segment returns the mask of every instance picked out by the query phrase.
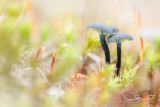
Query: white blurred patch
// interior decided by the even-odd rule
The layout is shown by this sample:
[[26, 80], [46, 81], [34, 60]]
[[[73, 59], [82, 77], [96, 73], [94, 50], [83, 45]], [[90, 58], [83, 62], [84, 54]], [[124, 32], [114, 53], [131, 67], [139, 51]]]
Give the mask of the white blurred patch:
[[92, 53], [87, 53], [87, 56], [91, 58], [92, 60], [96, 62], [99, 67], [100, 67], [100, 61], [101, 61], [100, 57]]
[[3, 13], [0, 17], [0, 22], [4, 20], [6, 17]]
[[65, 92], [61, 87], [62, 86], [53, 86], [47, 90], [46, 93], [53, 96], [62, 96], [66, 93]]
[[144, 38], [151, 40], [152, 39], [156, 39], [159, 34], [160, 36], [160, 27], [147, 27], [140, 30], [140, 35]]

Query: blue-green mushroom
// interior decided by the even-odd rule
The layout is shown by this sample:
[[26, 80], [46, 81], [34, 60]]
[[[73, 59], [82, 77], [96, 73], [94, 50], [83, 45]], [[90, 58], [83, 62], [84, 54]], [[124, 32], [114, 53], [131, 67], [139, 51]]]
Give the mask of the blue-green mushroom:
[[106, 26], [106, 24], [102, 22], [94, 22], [90, 24], [86, 27], [88, 28], [92, 28], [95, 29], [98, 33], [100, 38], [100, 42], [105, 54], [105, 61], [108, 63], [110, 63], [110, 54], [108, 46], [108, 43], [107, 45], [105, 39], [106, 35], [111, 35], [117, 33], [119, 31], [118, 27], [114, 26]]
[[107, 44], [112, 42], [116, 42], [117, 44], [117, 65], [116, 63], [117, 70], [116, 71], [118, 77], [121, 65], [121, 45], [123, 41], [128, 40], [130, 41], [134, 39], [133, 38], [130, 34], [121, 32], [119, 33], [117, 33], [109, 36], [106, 41]]

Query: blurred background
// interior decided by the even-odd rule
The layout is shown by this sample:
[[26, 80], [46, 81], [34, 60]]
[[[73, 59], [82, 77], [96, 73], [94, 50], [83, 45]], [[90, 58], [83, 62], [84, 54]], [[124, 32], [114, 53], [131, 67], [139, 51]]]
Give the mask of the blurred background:
[[32, 5], [33, 3], [33, 8], [36, 13], [38, 19], [41, 20], [46, 20], [50, 21], [54, 18], [60, 18], [65, 14], [69, 13], [75, 15], [73, 16], [77, 16], [82, 22], [79, 25], [83, 32], [85, 27], [88, 23], [98, 21], [108, 21], [108, 22], [121, 28], [120, 30], [126, 29], [128, 30], [133, 29], [133, 26], [136, 26], [136, 22], [137, 20], [138, 14], [140, 14], [141, 20], [140, 31], [142, 34], [142, 36], [152, 36], [153, 39], [153, 34], [159, 34], [160, 29], [159, 24], [160, 26], [159, 16], [160, 18], [159, 4], [159, 0], [131, 0], [100, 0], [102, 1], [94, 0], [83, 0], [79, 1], [73, 0], [65, 0], [67, 1], [61, 0], [56, 1], [54, 0], [31, 0]]
[[[138, 14], [140, 14], [141, 21], [140, 24], [140, 31], [142, 35], [147, 37], [151, 35], [153, 39], [153, 34], [159, 34], [159, 27], [160, 23], [159, 19], [160, 15], [159, 6], [159, 0], [130, 0], [100, 0], [102, 1], [94, 0], [83, 0], [79, 1], [73, 0], [57, 0], [59, 1], [53, 0], [30, 0], [31, 4], [32, 4], [32, 8], [35, 20], [38, 22], [44, 21], [44, 22], [52, 24], [60, 23], [65, 18], [69, 17], [68, 13], [69, 14], [73, 15], [72, 18], [80, 20], [78, 27], [80, 32], [84, 32], [85, 31], [85, 27], [88, 23], [98, 21], [104, 21], [110, 23], [119, 27], [121, 27], [121, 32], [125, 29], [130, 30], [137, 25], [136, 21], [138, 20]], [[6, 0], [1, 0], [1, 8], [4, 8], [10, 3], [14, 1]], [[18, 0], [18, 2], [22, 2], [24, 0]]]
[[[154, 105], [159, 104], [160, 82], [159, 80], [160, 76], [160, 12], [160, 0], [0, 0], [0, 107], [82, 107], [80, 106], [88, 107], [95, 106], [99, 107], [114, 106], [125, 107], [130, 106], [144, 107], [150, 104]], [[115, 65], [117, 61], [117, 55], [116, 44], [109, 44], [109, 47], [111, 55], [111, 64], [106, 64], [104, 53], [101, 47], [98, 34], [94, 29], [86, 29], [87, 25], [93, 22], [103, 22], [107, 25], [114, 25], [118, 27], [120, 32], [125, 32], [130, 34], [134, 37], [134, 41], [126, 42], [122, 45], [122, 57], [121, 76], [116, 78], [114, 73], [116, 69]]]

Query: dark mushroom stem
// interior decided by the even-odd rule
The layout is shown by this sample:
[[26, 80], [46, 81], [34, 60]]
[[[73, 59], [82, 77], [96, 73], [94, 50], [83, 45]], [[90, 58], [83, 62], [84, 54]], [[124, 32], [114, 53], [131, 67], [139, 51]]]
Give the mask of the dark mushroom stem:
[[133, 40], [133, 37], [130, 35], [126, 33], [122, 32], [118, 33], [116, 33], [111, 35], [107, 38], [106, 43], [116, 42], [117, 44], [117, 62], [116, 66], [117, 68], [116, 73], [118, 77], [119, 75], [119, 74], [121, 66], [121, 43], [126, 40], [130, 40], [129, 41]]
[[118, 32], [119, 31], [118, 27], [114, 26], [106, 26], [106, 24], [102, 22], [92, 22], [94, 23], [90, 23], [87, 27], [88, 28], [94, 28], [98, 33], [100, 37], [100, 41], [104, 52], [105, 54], [105, 59], [106, 63], [110, 63], [110, 55], [109, 51], [108, 44], [106, 44], [105, 37], [107, 35], [112, 35]]
[[117, 66], [117, 73], [116, 71], [118, 77], [119, 75], [119, 73], [121, 65], [121, 43], [119, 41], [117, 44], [117, 63], [116, 68]]
[[105, 35], [101, 34], [100, 37], [100, 39], [101, 45], [104, 51], [105, 55], [105, 61], [108, 63], [110, 63], [110, 54], [108, 45], [105, 40]]

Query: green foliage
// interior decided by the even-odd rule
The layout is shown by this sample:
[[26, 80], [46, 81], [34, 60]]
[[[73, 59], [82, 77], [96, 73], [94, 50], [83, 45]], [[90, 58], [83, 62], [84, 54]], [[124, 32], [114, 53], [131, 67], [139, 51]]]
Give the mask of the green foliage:
[[56, 63], [58, 63], [54, 66], [57, 67], [53, 69], [55, 69], [53, 73], [52, 71], [52, 74], [48, 77], [50, 81], [54, 81], [58, 79], [60, 77], [61, 77], [65, 74], [70, 71], [73, 66], [72, 65], [76, 66], [77, 61], [79, 61], [79, 53], [76, 52], [78, 52], [76, 47], [70, 46], [68, 47], [63, 48], [63, 52], [59, 53], [56, 54], [57, 60], [56, 58]]
[[146, 67], [147, 69], [148, 67], [147, 71], [150, 72], [152, 72], [154, 68], [158, 66], [160, 62], [159, 63], [160, 59], [159, 53], [154, 51], [155, 50], [150, 50], [146, 56], [146, 65], [145, 63]]
[[75, 38], [75, 36], [74, 29], [73, 29], [69, 27], [65, 27], [64, 30], [63, 34], [60, 36], [61, 38], [62, 43], [60, 44], [65, 44], [63, 43], [68, 44], [73, 43], [73, 42]]
[[8, 5], [7, 12], [9, 16], [17, 17], [20, 13], [21, 12], [20, 5], [17, 3], [11, 2], [13, 3], [9, 3]]
[[[1, 25], [1, 29], [2, 27], [1, 31], [4, 35], [12, 35], [16, 29], [15, 28], [16, 24], [14, 19], [12, 17], [8, 17], [8, 19], [7, 17]], [[2, 26], [2, 25], [3, 25], [4, 26]]]
[[72, 92], [67, 92], [64, 97], [63, 101], [66, 106], [71, 107], [77, 106], [77, 105], [79, 98], [79, 94], [75, 91], [70, 91]]
[[12, 64], [16, 59], [18, 55], [19, 52], [18, 51], [20, 47], [20, 45], [19, 45], [17, 40], [13, 38], [17, 37], [15, 36], [16, 32], [15, 28], [16, 24], [14, 20], [11, 18], [6, 18], [4, 22], [0, 25], [0, 28], [3, 28], [1, 29], [0, 30], [0, 48], [1, 52], [0, 50], [0, 55], [3, 60], [4, 61], [0, 62], [3, 69], [4, 69], [3, 73], [9, 73], [11, 69]]
[[51, 32], [51, 30], [47, 24], [42, 24], [40, 27], [41, 36], [41, 40], [43, 43], [46, 39], [47, 41], [47, 38]]
[[118, 77], [117, 77], [113, 78], [111, 78], [107, 81], [106, 81], [104, 85], [105, 89], [107, 89], [108, 92], [114, 92], [119, 89], [117, 88], [120, 88], [119, 79]]
[[133, 59], [133, 55], [126, 55], [125, 58], [122, 58], [122, 63], [124, 67], [128, 69], [133, 67], [135, 64], [135, 60]]
[[114, 76], [116, 68], [115, 65], [111, 65], [107, 64], [104, 66], [104, 70], [102, 70], [103, 75], [104, 73], [105, 78], [109, 79], [110, 78], [114, 77], [115, 75]]
[[158, 36], [156, 40], [157, 45], [158, 49], [159, 52], [160, 50], [160, 35], [156, 35]]
[[82, 55], [84, 55], [86, 51], [90, 49], [99, 44], [99, 37], [96, 35], [92, 36], [94, 35], [90, 35], [86, 37], [86, 40], [84, 44], [83, 43], [82, 51]]
[[100, 73], [105, 77], [103, 78], [105, 82], [104, 83], [104, 87], [107, 92], [113, 92], [117, 90], [120, 86], [119, 82], [119, 78], [117, 77], [115, 77], [115, 68], [116, 70], [115, 65], [110, 65], [106, 64], [104, 67], [104, 71], [103, 69]]
[[133, 68], [128, 70], [125, 69], [121, 75], [120, 80], [120, 84], [121, 82], [122, 87], [126, 87], [124, 88], [132, 86], [134, 81], [135, 81], [138, 76], [137, 74], [137, 70]]
[[29, 45], [30, 39], [30, 30], [31, 32], [30, 24], [29, 20], [25, 19], [24, 19], [20, 21], [19, 24], [19, 31], [22, 41], [23, 41]]

